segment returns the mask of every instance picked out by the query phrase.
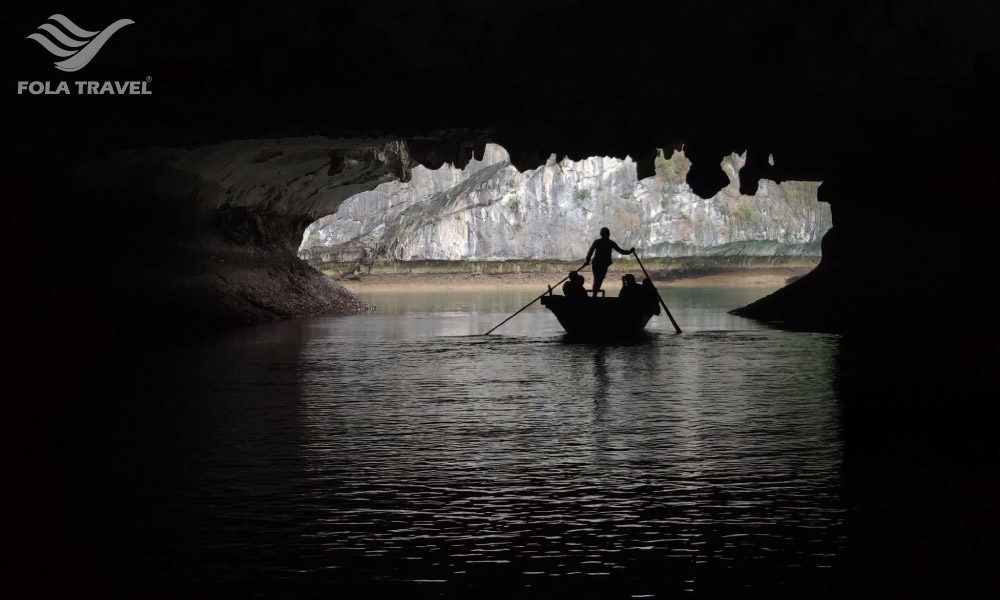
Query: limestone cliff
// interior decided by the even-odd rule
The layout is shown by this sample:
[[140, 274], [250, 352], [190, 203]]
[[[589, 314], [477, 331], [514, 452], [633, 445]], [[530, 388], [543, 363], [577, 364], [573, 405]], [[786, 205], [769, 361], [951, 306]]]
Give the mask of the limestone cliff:
[[656, 176], [639, 181], [635, 163], [628, 158], [593, 157], [578, 161], [549, 159], [541, 168], [518, 172], [502, 147], [489, 143], [481, 160], [472, 160], [464, 170], [447, 164], [436, 170], [415, 166], [410, 181], [391, 181], [343, 201], [336, 212], [308, 226], [299, 251], [300, 257], [317, 262], [348, 262], [362, 260], [475, 260], [542, 259], [573, 260], [582, 257], [602, 226], [609, 226], [613, 237], [624, 247], [635, 246], [646, 256], [731, 256], [820, 255], [820, 239], [832, 224], [829, 207], [816, 201], [817, 183], [761, 181], [755, 196], [740, 195], [738, 173], [744, 159], [734, 154], [721, 163], [731, 182], [712, 198], [701, 199], [684, 180], [691, 162], [680, 152], [656, 160]]

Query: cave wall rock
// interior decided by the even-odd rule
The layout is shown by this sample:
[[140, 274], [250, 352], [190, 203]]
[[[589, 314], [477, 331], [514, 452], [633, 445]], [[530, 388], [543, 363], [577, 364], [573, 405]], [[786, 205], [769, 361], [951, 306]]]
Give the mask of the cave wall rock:
[[[88, 291], [97, 312], [118, 311], [114, 320], [139, 323], [156, 313], [160, 319], [195, 324], [247, 323], [327, 312], [351, 312], [371, 307], [294, 255], [306, 225], [335, 210], [344, 199], [388, 181], [409, 180], [413, 164], [406, 140], [384, 138], [364, 139], [334, 139], [315, 136], [259, 140], [237, 140], [194, 148], [159, 148], [117, 152], [107, 158], [83, 161], [75, 166], [67, 184], [81, 213], [69, 219], [67, 240], [86, 234], [86, 256], [75, 262], [74, 287]], [[451, 144], [436, 149], [425, 142], [424, 154], [439, 154], [453, 161], [473, 158], [475, 146]], [[86, 232], [71, 222], [87, 221]]]

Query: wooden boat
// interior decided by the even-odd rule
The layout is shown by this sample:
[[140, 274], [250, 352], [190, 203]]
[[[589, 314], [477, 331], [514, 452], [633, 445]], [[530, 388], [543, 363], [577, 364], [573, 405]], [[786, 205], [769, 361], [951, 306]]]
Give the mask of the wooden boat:
[[569, 336], [584, 339], [633, 339], [642, 336], [645, 327], [652, 316], [660, 314], [659, 305], [648, 302], [625, 300], [615, 297], [592, 297], [571, 299], [561, 295], [550, 294], [541, 296], [541, 303], [554, 314]]
[[[602, 297], [598, 298], [587, 296], [569, 298], [564, 295], [554, 295], [551, 285], [547, 292], [537, 297], [484, 334], [488, 335], [516, 316], [539, 300], [555, 315], [570, 337], [599, 340], [634, 339], [642, 336], [645, 327], [652, 315], [659, 315], [661, 305], [678, 335], [682, 332], [659, 293], [653, 285], [637, 254], [636, 259], [646, 278], [637, 293], [626, 300], [619, 297], [605, 298], [601, 289]], [[570, 280], [585, 264], [557, 284]], [[582, 282], [577, 283], [582, 288]]]

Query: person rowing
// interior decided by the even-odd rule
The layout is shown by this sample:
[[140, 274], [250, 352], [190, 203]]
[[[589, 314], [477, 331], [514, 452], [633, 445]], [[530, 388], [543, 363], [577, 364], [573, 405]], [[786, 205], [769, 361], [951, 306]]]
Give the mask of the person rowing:
[[585, 264], [592, 264], [593, 278], [594, 278], [593, 293], [594, 297], [596, 297], [603, 281], [609, 268], [612, 263], [611, 253], [612, 249], [623, 255], [634, 254], [635, 250], [634, 247], [627, 250], [621, 249], [616, 242], [610, 239], [610, 231], [606, 226], [600, 229], [600, 238], [594, 240], [587, 254]]

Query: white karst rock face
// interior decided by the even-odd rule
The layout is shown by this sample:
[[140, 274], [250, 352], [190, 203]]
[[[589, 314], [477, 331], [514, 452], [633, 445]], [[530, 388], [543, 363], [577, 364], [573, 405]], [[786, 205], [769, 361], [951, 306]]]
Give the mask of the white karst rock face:
[[816, 202], [817, 183], [761, 181], [756, 196], [739, 195], [738, 171], [743, 159], [735, 155], [722, 161], [731, 183], [712, 198], [702, 200], [683, 182], [689, 163], [681, 152], [657, 160], [657, 176], [638, 181], [634, 161], [597, 156], [580, 161], [556, 161], [554, 156], [542, 167], [521, 173], [511, 166], [505, 149], [490, 143], [481, 161], [472, 161], [463, 171], [446, 164], [437, 170], [415, 167], [410, 183], [389, 182], [345, 200], [335, 214], [320, 219], [307, 229], [299, 252], [302, 257], [349, 261], [363, 257], [392, 260], [434, 260], [581, 259], [603, 226], [609, 227], [613, 237], [624, 249], [634, 245], [646, 256], [819, 254], [819, 241], [831, 225], [829, 206]]

